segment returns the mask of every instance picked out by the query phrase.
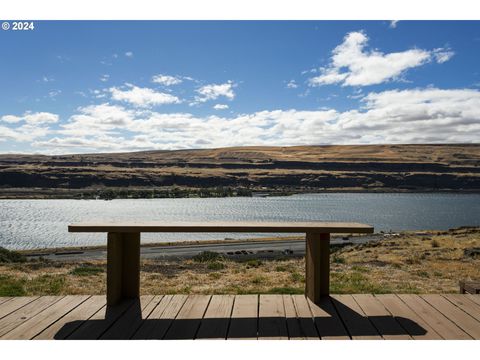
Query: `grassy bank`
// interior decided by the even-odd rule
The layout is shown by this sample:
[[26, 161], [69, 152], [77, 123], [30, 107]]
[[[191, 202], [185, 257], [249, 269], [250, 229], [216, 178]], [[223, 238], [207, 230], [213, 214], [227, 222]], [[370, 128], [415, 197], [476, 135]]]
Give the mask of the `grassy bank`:
[[[480, 279], [480, 228], [464, 228], [444, 232], [412, 233], [403, 233], [398, 236], [392, 236], [382, 241], [344, 247], [331, 254], [331, 293], [445, 293], [458, 292], [458, 281], [462, 279]], [[206, 253], [191, 259], [175, 261], [159, 260], [143, 260], [141, 272], [141, 293], [146, 294], [234, 294], [257, 293], [304, 293], [304, 258], [257, 259], [246, 261], [227, 260], [214, 253]], [[0, 265], [0, 296], [79, 294], [105, 294], [106, 261], [78, 262], [27, 261], [14, 255], [3, 255]]]

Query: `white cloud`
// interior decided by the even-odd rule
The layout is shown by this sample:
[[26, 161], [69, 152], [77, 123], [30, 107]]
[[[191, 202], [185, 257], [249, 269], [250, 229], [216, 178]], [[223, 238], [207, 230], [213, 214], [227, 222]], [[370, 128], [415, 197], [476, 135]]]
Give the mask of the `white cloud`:
[[57, 114], [46, 112], [25, 112], [23, 116], [7, 115], [1, 116], [1, 120], [8, 123], [15, 123], [24, 122], [30, 124], [41, 124], [54, 123], [58, 122], [59, 118]]
[[391, 21], [390, 22], [389, 27], [393, 29], [397, 27], [398, 21], [399, 20], [393, 20]]
[[104, 74], [100, 76], [99, 80], [103, 82], [107, 82], [109, 80], [110, 76], [109, 74]]
[[152, 82], [167, 86], [169, 86], [179, 84], [182, 82], [182, 78], [166, 75], [159, 74], [152, 77]]
[[229, 109], [229, 106], [226, 104], [217, 104], [213, 106], [213, 109], [218, 110], [222, 110]]
[[132, 58], [134, 55], [132, 51], [128, 51], [123, 54], [127, 57]]
[[174, 149], [256, 145], [285, 146], [307, 144], [366, 144], [399, 143], [476, 143], [480, 137], [480, 91], [473, 89], [455, 89], [445, 90], [433, 88], [394, 90], [363, 95], [360, 108], [343, 111], [326, 108], [311, 111], [295, 110], [268, 110], [232, 116], [198, 116], [188, 113], [163, 113], [147, 110], [130, 110], [118, 105], [102, 104], [79, 108], [78, 113], [72, 116], [67, 124], [62, 125], [55, 138], [36, 142], [34, 146], [49, 152], [61, 147], [66, 152], [97, 151], [125, 151], [147, 149]]
[[0, 141], [7, 140], [11, 140], [19, 142], [29, 142], [34, 140], [40, 138], [44, 137], [50, 133], [51, 133], [50, 129], [46, 126], [40, 125], [30, 124], [26, 123], [16, 128], [11, 128], [4, 126], [0, 125]]
[[125, 90], [115, 87], [109, 89], [111, 96], [113, 100], [122, 101], [141, 107], [149, 107], [157, 105], [170, 104], [176, 104], [181, 102], [179, 98], [173, 95], [166, 93], [159, 92], [149, 88], [141, 88], [130, 84], [126, 84], [127, 89]]
[[53, 100], [55, 100], [57, 96], [61, 94], [63, 92], [60, 90], [51, 90], [50, 92], [49, 90], [47, 97]]
[[298, 84], [294, 81], [296, 80], [291, 80], [287, 83], [286, 87], [290, 89], [293, 89], [298, 88]]
[[48, 125], [54, 123], [58, 122], [59, 118], [58, 115], [46, 112], [35, 112], [37, 113], [26, 112], [23, 116], [7, 115], [3, 115], [0, 119], [1, 121], [9, 126], [4, 126], [0, 124], [0, 141], [5, 140], [11, 140], [21, 142], [33, 141], [33, 140], [44, 137], [52, 132], [51, 131]]
[[5, 115], [0, 119], [4, 122], [11, 123], [17, 123], [23, 120], [23, 118], [18, 116], [12, 115]]
[[351, 32], [345, 36], [343, 43], [337, 46], [332, 52], [331, 60], [329, 65], [320, 69], [320, 75], [310, 78], [308, 83], [312, 86], [319, 86], [339, 83], [343, 86], [364, 86], [378, 84], [389, 81], [398, 79], [403, 73], [409, 69], [420, 66], [429, 62], [433, 59], [440, 63], [447, 61], [453, 56], [453, 50], [440, 48], [430, 51], [419, 49], [412, 49], [399, 52], [385, 54], [375, 50], [367, 51], [365, 48], [369, 38], [362, 32]]
[[85, 136], [93, 134], [91, 133], [105, 134], [109, 134], [112, 132], [117, 132], [122, 129], [130, 127], [135, 117], [134, 111], [125, 109], [124, 107], [116, 105], [111, 105], [107, 103], [104, 103], [99, 105], [92, 105], [78, 108], [78, 114], [71, 116], [68, 122], [61, 125], [62, 129], [57, 132], [61, 134], [75, 136]]
[[46, 76], [43, 76], [42, 79], [42, 81], [47, 83], [49, 82], [53, 82], [54, 80], [54, 78]]
[[233, 89], [236, 85], [231, 81], [227, 81], [226, 83], [220, 84], [210, 84], [203, 86], [195, 91], [200, 95], [195, 97], [195, 101], [200, 103], [205, 102], [210, 100], [214, 100], [220, 97], [224, 97], [230, 100], [234, 100], [235, 94]]
[[443, 63], [451, 59], [455, 54], [456, 53], [449, 48], [437, 48], [433, 50], [433, 55], [437, 63]]

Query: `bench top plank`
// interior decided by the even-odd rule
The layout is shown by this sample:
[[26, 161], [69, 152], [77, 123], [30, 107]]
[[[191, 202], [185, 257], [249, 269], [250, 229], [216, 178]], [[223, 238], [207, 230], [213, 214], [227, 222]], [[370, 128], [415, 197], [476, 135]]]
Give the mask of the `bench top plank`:
[[329, 233], [373, 233], [373, 227], [369, 225], [357, 223], [335, 222], [232, 222], [216, 222], [207, 221], [203, 222], [115, 222], [85, 223], [72, 224], [68, 226], [68, 232], [246, 232], [269, 233], [299, 233], [306, 232]]

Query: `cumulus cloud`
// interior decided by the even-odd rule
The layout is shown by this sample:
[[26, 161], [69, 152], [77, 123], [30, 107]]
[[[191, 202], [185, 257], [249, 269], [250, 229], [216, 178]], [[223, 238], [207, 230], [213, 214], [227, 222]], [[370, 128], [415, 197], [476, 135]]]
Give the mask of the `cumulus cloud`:
[[104, 74], [100, 76], [99, 80], [103, 82], [107, 82], [109, 80], [110, 76], [109, 74]]
[[25, 112], [22, 116], [10, 115], [4, 115], [0, 117], [0, 141], [9, 140], [20, 142], [25, 142], [30, 141], [47, 136], [52, 132], [49, 125], [58, 122], [59, 116], [55, 114], [46, 112]]
[[117, 87], [113, 87], [109, 89], [112, 99], [114, 100], [126, 102], [140, 107], [149, 107], [157, 105], [170, 104], [176, 104], [181, 102], [179, 98], [173, 95], [166, 93], [159, 92], [149, 88], [143, 88], [135, 86], [130, 84], [126, 84], [126, 89], [122, 89]]
[[340, 84], [343, 86], [364, 86], [378, 84], [397, 79], [409, 69], [423, 65], [433, 60], [438, 63], [442, 63], [449, 60], [454, 54], [450, 49], [439, 48], [430, 51], [419, 49], [411, 49], [400, 52], [387, 53], [387, 54], [374, 50], [369, 51], [365, 49], [369, 39], [363, 32], [351, 32], [346, 35], [342, 44], [338, 45], [332, 52], [330, 64], [320, 69], [320, 75], [310, 78], [308, 83], [312, 86], [319, 86], [331, 84]]
[[166, 86], [176, 85], [181, 83], [182, 79], [178, 77], [166, 75], [159, 74], [152, 77], [152, 82], [160, 84]]
[[9, 123], [15, 123], [24, 122], [30, 124], [41, 124], [54, 123], [58, 122], [59, 118], [57, 114], [46, 112], [25, 112], [22, 116], [10, 115], [5, 115], [1, 117], [1, 121]]
[[174, 149], [256, 145], [285, 146], [307, 144], [367, 144], [398, 143], [475, 143], [480, 137], [480, 91], [473, 89], [449, 89], [425, 88], [421, 89], [395, 90], [369, 93], [361, 97], [361, 107], [344, 111], [328, 108], [309, 111], [292, 109], [288, 110], [268, 110], [232, 116], [198, 116], [188, 113], [162, 113], [146, 109], [134, 110], [106, 103], [79, 108], [53, 139], [35, 141], [35, 146], [48, 152], [53, 151], [58, 147], [65, 148], [65, 152], [98, 151], [126, 151], [148, 149]]
[[61, 129], [58, 133], [75, 137], [91, 135], [92, 133], [107, 134], [118, 132], [121, 129], [130, 127], [135, 117], [135, 112], [132, 110], [128, 110], [121, 106], [105, 103], [97, 105], [93, 105], [77, 108], [78, 113], [70, 117], [69, 121], [66, 123], [61, 125]]
[[47, 135], [51, 133], [51, 132], [48, 126], [36, 124], [29, 124], [27, 123], [22, 125], [15, 128], [12, 128], [0, 125], [0, 141], [9, 140], [20, 142], [29, 142], [39, 138], [45, 137]]
[[233, 88], [237, 85], [230, 81], [225, 82], [227, 83], [219, 84], [210, 84], [200, 87], [196, 91], [199, 95], [195, 97], [195, 101], [200, 103], [205, 102], [210, 100], [214, 100], [220, 97], [224, 97], [230, 100], [234, 100], [235, 94]]
[[126, 51], [124, 55], [129, 58], [132, 58], [134, 55], [132, 51]]
[[293, 89], [298, 88], [298, 84], [294, 81], [296, 80], [291, 80], [287, 83], [286, 87], [290, 89]]
[[216, 110], [224, 110], [229, 108], [230, 107], [226, 104], [217, 104], [212, 107]]

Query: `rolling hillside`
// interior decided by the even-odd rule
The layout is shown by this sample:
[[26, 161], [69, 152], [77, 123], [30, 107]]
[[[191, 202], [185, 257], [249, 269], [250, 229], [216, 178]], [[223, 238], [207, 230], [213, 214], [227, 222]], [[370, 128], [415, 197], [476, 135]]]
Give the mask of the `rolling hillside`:
[[445, 191], [480, 192], [480, 144], [463, 145], [375, 145], [339, 146], [254, 147], [165, 151], [155, 151], [109, 154], [91, 154], [52, 156], [0, 154], [0, 198], [56, 197], [90, 197], [109, 192], [111, 197], [135, 197], [251, 195], [257, 193], [277, 193], [336, 191]]

